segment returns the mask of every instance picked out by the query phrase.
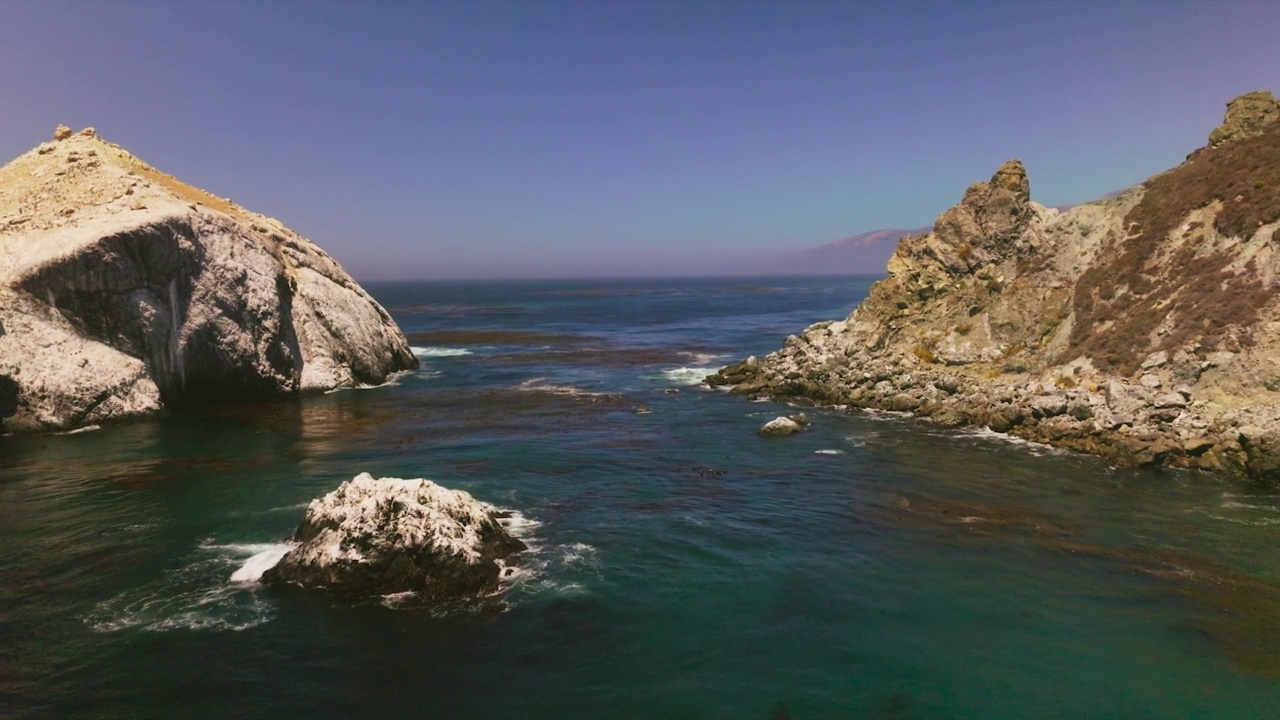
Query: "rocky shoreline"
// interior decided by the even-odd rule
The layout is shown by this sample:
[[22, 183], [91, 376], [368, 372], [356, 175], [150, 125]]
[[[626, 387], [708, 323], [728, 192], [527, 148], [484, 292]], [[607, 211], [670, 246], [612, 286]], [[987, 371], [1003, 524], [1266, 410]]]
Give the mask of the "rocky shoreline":
[[[1260, 408], [1244, 408], [1214, 415], [1203, 402], [1195, 402], [1193, 389], [1183, 381], [1170, 388], [1187, 366], [1166, 362], [1142, 375], [1137, 383], [1112, 377], [1101, 386], [1091, 380], [1069, 389], [1054, 381], [1023, 374], [991, 379], [929, 366], [907, 357], [881, 357], [846, 352], [832, 326], [839, 323], [820, 323], [788, 339], [784, 348], [761, 361], [753, 357], [711, 375], [706, 382], [713, 387], [728, 386], [734, 392], [748, 396], [839, 409], [857, 408], [907, 412], [945, 426], [983, 426], [1028, 440], [1098, 455], [1118, 465], [1165, 465], [1242, 473], [1257, 476], [1270, 475], [1278, 465], [1280, 418]], [[844, 372], [831, 367], [847, 363], [855, 368]]]
[[940, 424], [984, 426], [1025, 439], [1099, 455], [1118, 465], [1163, 465], [1225, 472], [1270, 480], [1280, 477], [1280, 310], [1273, 291], [1280, 268], [1280, 204], [1269, 186], [1280, 156], [1280, 106], [1269, 93], [1250, 93], [1229, 103], [1226, 120], [1184, 164], [1114, 198], [1061, 211], [1032, 202], [1026, 172], [1018, 160], [1004, 164], [989, 181], [970, 186], [961, 203], [941, 215], [930, 233], [903, 239], [888, 266], [889, 275], [846, 320], [814, 324], [764, 359], [751, 358], [723, 369], [706, 381], [750, 397], [833, 407], [906, 411]]

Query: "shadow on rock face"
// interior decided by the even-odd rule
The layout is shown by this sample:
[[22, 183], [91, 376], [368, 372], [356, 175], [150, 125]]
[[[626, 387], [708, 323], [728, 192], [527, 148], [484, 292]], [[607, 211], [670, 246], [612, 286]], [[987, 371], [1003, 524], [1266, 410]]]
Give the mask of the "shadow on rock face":
[[11, 376], [5, 375], [0, 375], [0, 427], [3, 427], [4, 421], [15, 414], [17, 409], [17, 400], [19, 392], [19, 384]]

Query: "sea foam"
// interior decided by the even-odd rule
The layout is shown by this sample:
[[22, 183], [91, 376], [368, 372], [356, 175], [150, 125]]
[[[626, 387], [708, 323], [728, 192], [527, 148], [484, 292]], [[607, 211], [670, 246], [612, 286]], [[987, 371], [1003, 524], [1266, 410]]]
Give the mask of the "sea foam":
[[412, 346], [410, 349], [416, 357], [420, 359], [427, 358], [450, 357], [472, 355], [472, 351], [462, 348], [440, 347], [430, 347]]
[[331, 394], [351, 390], [366, 390], [375, 389], [399, 385], [401, 380], [407, 376], [413, 374], [413, 371], [397, 371], [388, 375], [386, 381], [380, 384], [373, 384], [359, 383], [355, 385], [347, 387], [339, 387], [328, 390], [324, 394]]
[[274, 614], [274, 605], [261, 593], [262, 589], [254, 580], [280, 557], [289, 547], [279, 544], [217, 544], [206, 541], [198, 546], [196, 555], [183, 565], [166, 571], [152, 581], [99, 603], [82, 620], [96, 632], [117, 632], [129, 630], [160, 632], [181, 630], [204, 631], [242, 631], [270, 621]]
[[671, 383], [682, 385], [701, 385], [705, 378], [715, 373], [719, 368], [701, 367], [681, 367], [664, 371], [661, 376]]
[[257, 583], [265, 572], [276, 565], [295, 545], [281, 543], [279, 544], [249, 546], [255, 548], [261, 548], [257, 553], [253, 555], [229, 577], [232, 583]]

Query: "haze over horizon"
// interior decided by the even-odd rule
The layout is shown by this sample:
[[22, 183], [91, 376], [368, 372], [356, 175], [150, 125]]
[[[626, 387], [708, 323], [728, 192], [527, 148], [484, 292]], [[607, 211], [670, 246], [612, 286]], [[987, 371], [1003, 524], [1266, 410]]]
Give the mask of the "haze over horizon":
[[1231, 97], [1256, 89], [1280, 90], [1280, 3], [568, 3], [8, 3], [0, 6], [0, 92], [9, 101], [0, 124], [0, 157], [5, 162], [48, 138], [55, 125], [88, 126], [166, 172], [276, 218], [323, 246], [359, 279], [709, 274], [746, 266], [746, 260], [810, 248], [871, 229], [924, 226], [1007, 159], [1020, 157], [1028, 168], [1033, 198], [1047, 205], [1079, 203], [1145, 180], [1202, 145]]

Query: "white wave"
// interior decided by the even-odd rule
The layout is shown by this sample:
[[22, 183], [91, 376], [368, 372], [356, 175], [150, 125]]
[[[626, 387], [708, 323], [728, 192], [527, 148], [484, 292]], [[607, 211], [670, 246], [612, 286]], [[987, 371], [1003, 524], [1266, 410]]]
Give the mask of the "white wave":
[[1259, 504], [1253, 504], [1243, 503], [1227, 500], [1222, 503], [1220, 507], [1228, 509], [1257, 510], [1275, 512], [1280, 512], [1280, 506]]
[[396, 609], [411, 603], [417, 596], [417, 592], [413, 591], [403, 591], [405, 592], [391, 593], [381, 596], [380, 604], [384, 607], [391, 609]]
[[560, 559], [563, 564], [586, 566], [594, 569], [598, 568], [597, 549], [590, 545], [583, 543], [570, 543], [560, 547]]
[[102, 429], [100, 425], [93, 424], [65, 431], [54, 433], [57, 435], [73, 435], [96, 431]]
[[1268, 526], [1280, 524], [1280, 518], [1274, 517], [1269, 517], [1254, 519], [1228, 517], [1212, 514], [1206, 514], [1211, 518], [1242, 525], [1257, 526]]
[[871, 408], [862, 408], [860, 415], [868, 419], [879, 420], [897, 420], [915, 417], [911, 412], [886, 410]]
[[545, 377], [537, 377], [525, 381], [518, 384], [514, 389], [526, 392], [539, 392], [572, 397], [611, 397], [610, 393], [591, 392], [573, 386], [552, 383]]
[[662, 372], [662, 377], [668, 381], [680, 385], [697, 385], [702, 384], [705, 378], [717, 372], [719, 368], [703, 367], [681, 367], [668, 370]]
[[472, 355], [472, 351], [462, 348], [440, 347], [430, 347], [412, 346], [410, 348], [414, 355], [420, 359], [427, 358], [450, 357]]
[[498, 520], [499, 524], [510, 533], [515, 536], [522, 539], [532, 536], [532, 532], [542, 525], [542, 523], [527, 517], [518, 511], [500, 510], [502, 512], [508, 513], [509, 515]]
[[947, 433], [962, 437], [966, 437], [984, 440], [993, 440], [1026, 448], [1036, 455], [1052, 454], [1057, 455], [1069, 455], [1071, 451], [1046, 444], [1025, 439], [1006, 433], [997, 432], [987, 427], [970, 427], [948, 430]]
[[116, 632], [130, 629], [152, 632], [179, 630], [240, 631], [271, 621], [275, 607], [260, 594], [261, 587], [255, 583], [230, 581], [246, 564], [246, 555], [251, 560], [278, 544], [217, 544], [207, 541], [197, 548], [201, 553], [189, 564], [166, 572], [150, 583], [121, 593], [110, 599], [99, 603], [82, 620], [96, 632]]
[[582, 595], [591, 593], [587, 583], [588, 577], [601, 577], [600, 565], [596, 548], [583, 543], [545, 545], [529, 542], [530, 549], [520, 555], [519, 564], [503, 570], [504, 574], [509, 570], [510, 593], [517, 601], [520, 596], [559, 595]]
[[294, 546], [292, 544], [280, 543], [281, 544], [270, 545], [253, 555], [238, 569], [230, 577], [230, 582], [235, 583], [245, 583], [256, 584], [265, 572], [276, 565]]
[[358, 383], [352, 386], [332, 388], [324, 393], [326, 394], [332, 394], [349, 390], [368, 390], [400, 385], [401, 380], [405, 377], [413, 373], [413, 371], [398, 371], [389, 374], [386, 381], [380, 384], [374, 384]]
[[821, 455], [841, 455], [845, 454], [843, 450], [835, 449], [820, 449], [814, 451], [814, 454]]
[[278, 545], [278, 543], [214, 543], [211, 539], [207, 539], [198, 544], [198, 549], [208, 552], [214, 552], [233, 557], [246, 557], [258, 554]]
[[695, 365], [706, 365], [726, 356], [722, 354], [706, 353], [684, 351], [677, 353], [690, 358]]

